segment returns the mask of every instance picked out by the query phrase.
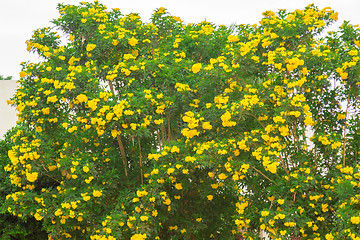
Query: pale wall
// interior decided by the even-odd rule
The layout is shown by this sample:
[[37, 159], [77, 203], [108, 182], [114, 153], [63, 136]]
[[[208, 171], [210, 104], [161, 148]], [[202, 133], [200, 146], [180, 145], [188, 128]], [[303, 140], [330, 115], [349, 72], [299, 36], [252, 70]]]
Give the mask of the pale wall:
[[15, 93], [16, 88], [18, 84], [16, 80], [0, 80], [0, 139], [3, 139], [4, 134], [12, 127], [15, 126], [17, 120], [16, 109], [7, 104], [6, 100], [10, 99]]

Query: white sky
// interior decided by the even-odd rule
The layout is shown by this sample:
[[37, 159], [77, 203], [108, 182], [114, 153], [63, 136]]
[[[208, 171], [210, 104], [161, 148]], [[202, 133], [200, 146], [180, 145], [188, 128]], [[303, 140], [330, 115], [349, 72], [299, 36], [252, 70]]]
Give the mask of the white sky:
[[[277, 11], [279, 9], [286, 9], [290, 11], [297, 9], [302, 9], [310, 3], [315, 3], [320, 9], [329, 6], [339, 13], [339, 20], [337, 26], [345, 20], [351, 21], [352, 24], [360, 24], [360, 13], [359, 15], [360, 4], [360, 0], [249, 0], [100, 0], [99, 2], [104, 4], [109, 8], [119, 8], [124, 15], [132, 12], [139, 13], [143, 21], [148, 21], [153, 11], [159, 7], [165, 7], [173, 15], [181, 17], [186, 23], [193, 22], [199, 22], [205, 20], [219, 24], [229, 25], [234, 23], [239, 24], [248, 23], [253, 24], [258, 22], [262, 17], [261, 13], [267, 10]], [[0, 75], [7, 76], [13, 76], [13, 79], [19, 79], [20, 66], [20, 62], [29, 60], [36, 61], [36, 56], [27, 52], [25, 41], [31, 38], [33, 31], [39, 28], [50, 26], [50, 21], [58, 17], [57, 3], [77, 4], [80, 1], [70, 0], [0, 0]]]

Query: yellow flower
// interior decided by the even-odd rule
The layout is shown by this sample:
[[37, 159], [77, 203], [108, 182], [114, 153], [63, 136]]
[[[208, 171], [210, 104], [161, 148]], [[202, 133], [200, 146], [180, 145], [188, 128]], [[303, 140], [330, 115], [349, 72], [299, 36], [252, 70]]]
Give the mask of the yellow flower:
[[90, 200], [90, 196], [83, 196], [83, 200], [86, 201]]
[[273, 119], [275, 123], [279, 122], [284, 123], [285, 122], [285, 118], [284, 120], [281, 116], [277, 116], [273, 118]]
[[74, 126], [68, 129], [69, 134], [70, 133], [71, 133], [77, 130], [77, 128], [78, 127]]
[[207, 195], [207, 199], [210, 201], [214, 200], [213, 199], [213, 195]]
[[96, 45], [94, 44], [87, 44], [86, 50], [89, 52], [93, 50], [94, 48], [95, 50]]
[[180, 149], [176, 146], [173, 146], [170, 151], [172, 152], [170, 153], [175, 153], [173, 152], [179, 153]]
[[83, 170], [86, 174], [89, 170], [89, 167], [87, 166], [83, 166]]
[[289, 134], [289, 130], [287, 126], [282, 126], [278, 128], [281, 135], [284, 136], [288, 136]]
[[34, 173], [26, 173], [27, 180], [30, 182], [32, 182], [36, 181], [36, 180], [38, 177], [38, 173], [36, 172], [32, 172]]
[[252, 56], [251, 58], [255, 63], [259, 63], [259, 57], [257, 56]]
[[335, 21], [339, 20], [338, 19], [338, 12], [335, 12], [331, 14], [330, 17], [332, 19]]
[[50, 166], [48, 166], [49, 171], [54, 171], [57, 167], [58, 166], [52, 165]]
[[305, 122], [305, 125], [313, 125], [314, 123], [314, 122], [311, 117], [307, 116], [305, 118], [304, 124]]
[[326, 234], [325, 239], [328, 240], [333, 240], [334, 238], [332, 234], [330, 233], [331, 234]]
[[130, 240], [145, 240], [147, 238], [146, 234], [136, 234], [132, 236]]
[[269, 214], [269, 212], [267, 211], [262, 211], [261, 214], [261, 216], [268, 216]]
[[198, 73], [202, 67], [201, 63], [197, 63], [193, 65], [192, 68], [193, 73]]
[[355, 45], [359, 47], [360, 47], [360, 41], [354, 40]]
[[351, 223], [355, 224], [359, 224], [360, 222], [360, 217], [356, 216], [358, 217], [351, 217], [350, 221], [351, 219]]
[[175, 183], [175, 188], [178, 190], [184, 189], [183, 188], [181, 183], [177, 183], [176, 185]]
[[134, 46], [138, 43], [138, 40], [133, 37], [128, 40], [129, 45]]
[[219, 155], [224, 155], [228, 153], [226, 152], [228, 151], [219, 149], [218, 152]]
[[158, 215], [158, 211], [157, 210], [153, 210], [155, 211], [152, 211], [152, 216], [156, 217]]
[[140, 217], [141, 221], [148, 221], [148, 217], [146, 216], [142, 216]]
[[227, 39], [229, 42], [235, 42], [239, 41], [239, 40], [238, 36], [230, 35], [229, 35]]
[[96, 197], [100, 197], [102, 195], [101, 191], [95, 190], [93, 192], [93, 196]]
[[160, 7], [156, 13], [159, 14], [164, 14], [165, 12], [165, 8], [164, 7]]
[[335, 142], [331, 145], [332, 149], [335, 149], [341, 146], [341, 142], [337, 142], [339, 141]]
[[61, 209], [57, 209], [54, 214], [56, 215], [54, 216], [58, 216], [63, 214], [63, 213]]
[[296, 226], [296, 223], [294, 222], [285, 222], [284, 225], [288, 227], [292, 227]]
[[42, 216], [37, 212], [38, 213], [34, 214], [35, 219], [38, 221], [39, 221], [44, 218], [42, 217], [44, 216]]
[[238, 181], [239, 179], [239, 175], [238, 174], [234, 174], [232, 177], [232, 178], [234, 181]]
[[47, 97], [47, 103], [52, 102], [53, 103], [57, 101], [58, 101], [58, 100], [57, 96], [50, 96], [52, 97]]
[[222, 180], [225, 180], [227, 177], [227, 175], [223, 173], [219, 174], [218, 178]]
[[346, 114], [341, 113], [343, 114], [338, 114], [337, 116], [337, 120], [346, 119]]
[[175, 169], [173, 168], [169, 168], [167, 171], [168, 176], [169, 175], [173, 173]]
[[168, 205], [170, 205], [171, 201], [169, 198], [167, 199], [163, 202], [163, 204]]
[[346, 72], [342, 72], [341, 71], [340, 76], [343, 80], [347, 78], [348, 77], [348, 73]]
[[203, 122], [202, 127], [204, 130], [211, 130], [212, 128], [212, 124], [211, 126], [210, 122]]
[[119, 41], [115, 39], [114, 40], [113, 38], [112, 43], [114, 46], [118, 45]]
[[46, 108], [41, 109], [41, 112], [45, 115], [49, 114], [50, 113], [50, 109], [48, 107]]
[[276, 173], [277, 169], [277, 163], [275, 162], [272, 163], [267, 165], [267, 170], [274, 174]]
[[66, 203], [61, 203], [62, 208], [65, 208], [70, 209], [71, 207], [71, 205], [70, 204], [65, 202]]
[[284, 204], [284, 199], [278, 199], [277, 201], [280, 205]]
[[84, 102], [87, 102], [88, 100], [87, 96], [83, 94], [81, 94], [76, 97], [76, 98], [80, 103]]
[[265, 17], [271, 17], [275, 15], [276, 14], [272, 11], [269, 10], [264, 12], [261, 14]]
[[231, 113], [227, 111], [221, 116], [222, 124], [225, 127], [229, 127], [237, 125], [235, 124], [237, 123], [233, 121], [229, 121], [231, 117]]
[[136, 193], [138, 197], [141, 197], [149, 195], [147, 194], [149, 193], [145, 190], [141, 191], [138, 190]]
[[23, 71], [21, 71], [20, 74], [20, 78], [22, 78], [28, 75], [27, 74], [27, 73]]

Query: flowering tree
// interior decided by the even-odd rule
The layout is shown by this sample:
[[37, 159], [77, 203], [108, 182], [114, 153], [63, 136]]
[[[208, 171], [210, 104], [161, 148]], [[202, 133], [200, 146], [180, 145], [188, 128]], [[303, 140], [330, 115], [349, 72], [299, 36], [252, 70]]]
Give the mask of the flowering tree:
[[9, 212], [20, 217], [32, 216], [42, 222], [51, 239], [75, 238], [106, 239], [234, 239], [241, 236], [250, 239], [258, 239], [263, 229], [276, 239], [356, 239], [360, 239], [359, 170], [360, 127], [359, 112], [359, 64], [360, 30], [346, 21], [337, 32], [322, 33], [324, 29], [337, 19], [337, 14], [328, 8], [320, 10], [313, 5], [291, 12], [280, 10], [277, 14], [267, 10], [259, 25], [218, 26], [208, 22], [187, 25], [161, 8], [154, 12], [150, 23], [142, 22], [137, 14], [122, 15], [118, 9], [107, 10], [105, 6], [97, 2], [59, 6], [60, 17], [53, 21], [57, 29], [68, 37], [68, 41], [62, 42], [58, 33], [49, 28], [38, 29], [28, 43], [28, 50], [39, 54], [44, 60], [39, 63], [23, 63], [20, 86], [11, 102], [19, 112], [17, 131], [11, 136], [12, 146], [8, 154], [11, 161], [5, 168], [17, 190], [8, 196], [5, 205]]

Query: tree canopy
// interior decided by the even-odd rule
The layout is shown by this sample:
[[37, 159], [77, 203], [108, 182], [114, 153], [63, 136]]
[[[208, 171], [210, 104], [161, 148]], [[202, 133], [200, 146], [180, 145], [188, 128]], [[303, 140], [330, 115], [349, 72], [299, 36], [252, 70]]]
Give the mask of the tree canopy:
[[17, 107], [19, 118], [16, 127], [8, 137], [11, 147], [8, 153], [9, 163], [4, 168], [16, 190], [7, 195], [3, 208], [18, 218], [32, 217], [41, 222], [50, 239], [202, 239], [258, 239], [263, 230], [275, 239], [360, 239], [360, 169], [360, 121], [359, 117], [360, 73], [360, 29], [346, 21], [336, 32], [323, 31], [339, 17], [333, 10], [309, 5], [304, 10], [265, 12], [259, 24], [225, 26], [206, 22], [186, 24], [178, 17], [170, 15], [164, 8], [156, 9], [148, 23], [135, 14], [123, 15], [119, 9], [108, 9], [97, 1], [76, 5], [58, 5], [60, 17], [53, 21], [54, 27], [36, 30], [27, 44], [27, 49], [38, 54], [43, 60], [39, 63], [24, 62], [19, 88], [9, 103]]

